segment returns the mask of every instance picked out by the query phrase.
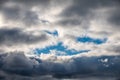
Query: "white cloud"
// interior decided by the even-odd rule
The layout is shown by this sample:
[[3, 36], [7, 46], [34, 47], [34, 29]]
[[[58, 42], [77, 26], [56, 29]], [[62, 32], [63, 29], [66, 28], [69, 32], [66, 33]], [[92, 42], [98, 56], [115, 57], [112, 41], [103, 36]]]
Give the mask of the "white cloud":
[[[107, 5], [106, 2], [104, 6], [96, 7], [95, 9], [95, 6], [97, 6], [102, 5], [100, 4], [96, 4], [93, 6], [91, 2], [90, 5], [83, 6], [78, 5], [77, 3], [72, 0], [68, 0], [64, 1], [65, 0], [56, 1], [58, 0], [48, 1], [43, 1], [41, 0], [44, 5], [37, 5], [37, 3], [35, 3], [40, 1], [35, 1], [34, 3], [26, 1], [16, 1], [12, 0], [14, 1], [5, 2], [2, 6], [2, 8], [0, 11], [0, 21], [1, 19], [0, 25], [0, 29], [5, 28], [7, 29], [8, 28], [12, 29], [17, 28], [22, 28], [22, 31], [29, 35], [37, 37], [41, 35], [41, 34], [45, 34], [48, 39], [49, 40], [41, 41], [36, 41], [36, 43], [26, 44], [21, 44], [17, 45], [13, 43], [12, 46], [6, 46], [4, 45], [0, 47], [0, 50], [3, 51], [5, 50], [6, 52], [18, 50], [16, 51], [24, 51], [28, 53], [30, 52], [31, 54], [32, 49], [39, 48], [43, 48], [49, 45], [53, 45], [59, 43], [57, 42], [62, 41], [65, 46], [68, 46], [68, 49], [83, 50], [91, 50], [91, 51], [87, 53], [81, 54], [80, 55], [90, 56], [113, 55], [119, 55], [119, 50], [117, 49], [119, 46], [119, 42], [120, 38], [119, 33], [119, 29], [115, 25], [111, 25], [108, 20], [108, 19], [113, 11], [116, 11], [117, 6], [117, 3], [115, 3], [116, 5], [115, 5], [110, 2]], [[99, 45], [98, 45], [91, 43], [79, 43], [75, 41], [76, 37], [82, 36], [86, 36], [86, 35], [91, 37], [94, 38], [102, 38], [100, 39], [106, 38], [108, 39], [106, 43]], [[43, 30], [47, 30], [52, 31], [57, 30], [59, 35], [58, 37], [54, 37], [46, 34], [41, 31]], [[80, 7], [84, 7], [85, 9], [82, 11], [78, 8]], [[65, 14], [67, 14], [66, 10], [67, 11], [71, 14], [67, 15]], [[69, 16], [72, 14], [74, 16]], [[118, 46], [117, 48], [114, 46]], [[11, 14], [14, 13], [15, 15]], [[100, 2], [95, 2], [98, 3]], [[111, 7], [110, 5], [111, 3]], [[72, 11], [73, 9], [73, 13]]]

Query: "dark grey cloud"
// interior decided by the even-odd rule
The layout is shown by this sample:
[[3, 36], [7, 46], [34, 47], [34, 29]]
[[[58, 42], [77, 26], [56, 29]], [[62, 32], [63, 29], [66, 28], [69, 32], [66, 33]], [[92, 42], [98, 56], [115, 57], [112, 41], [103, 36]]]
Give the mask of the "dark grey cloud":
[[4, 1], [6, 0], [0, 0], [0, 2], [1, 4], [7, 1], [8, 0]]
[[9, 1], [10, 0], [0, 0], [0, 10], [1, 8], [4, 4], [5, 3]]
[[81, 24], [81, 20], [77, 19], [63, 19], [65, 20], [60, 20], [58, 23], [58, 24], [68, 26], [80, 25]]
[[20, 7], [21, 6], [15, 5], [13, 6], [7, 6], [6, 8], [6, 6], [1, 9], [4, 17], [5, 19], [5, 21], [14, 21], [21, 22], [27, 26], [29, 27], [29, 26], [33, 25], [37, 25], [40, 21], [38, 16], [37, 13], [29, 10], [25, 10]]
[[120, 45], [113, 45], [110, 47], [111, 46], [107, 47], [107, 49], [108, 51], [113, 52], [119, 54], [120, 54]]
[[84, 16], [88, 14], [90, 14], [90, 12], [92, 9], [96, 9], [102, 7], [103, 8], [108, 6], [109, 7], [115, 6], [119, 4], [119, 0], [89, 0], [91, 1], [87, 0], [74, 0], [72, 5], [65, 9], [61, 14], [61, 15], [69, 17], [72, 16], [76, 15], [80, 16]]
[[51, 0], [13, 0], [11, 1], [15, 2], [27, 5], [28, 6], [33, 6], [37, 5], [41, 6], [45, 6], [49, 5], [50, 1]]
[[27, 25], [28, 26], [33, 25], [37, 25], [40, 21], [37, 14], [36, 13], [31, 11], [27, 11], [25, 14], [25, 17], [23, 17], [23, 23]]
[[108, 20], [111, 25], [116, 25], [114, 26], [120, 27], [120, 13], [119, 15], [120, 11], [120, 4], [118, 7], [113, 10], [112, 11], [108, 19]]
[[11, 46], [9, 45], [23, 44], [31, 44], [36, 43], [40, 41], [44, 41], [48, 39], [46, 35], [44, 34], [39, 35], [41, 36], [35, 36], [31, 34], [27, 34], [27, 33], [22, 31], [22, 29], [15, 28], [13, 29], [9, 29], [4, 28], [0, 29], [0, 44], [2, 45], [6, 45]]
[[4, 7], [1, 9], [4, 17], [5, 17], [6, 20], [16, 20], [21, 19], [20, 8], [20, 7], [16, 5], [17, 6], [5, 7]]
[[[45, 9], [46, 11], [48, 7], [49, 8], [48, 6], [50, 6], [50, 0], [12, 0], [4, 1], [6, 0], [2, 1], [1, 0], [1, 5], [2, 3], [0, 10], [0, 14], [1, 12], [6, 22], [13, 21], [18, 22], [16, 23], [21, 23], [21, 22], [27, 26], [29, 27], [29, 26], [38, 24], [40, 21], [38, 15], [36, 11], [34, 11], [30, 10], [34, 7], [40, 8], [38, 9], [42, 12], [40, 13], [44, 13]], [[8, 4], [5, 4], [6, 3]]]
[[[0, 4], [1, 7], [4, 6], [4, 3], [8, 3], [12, 2], [13, 3], [20, 4], [25, 7], [26, 5], [27, 9], [29, 6], [30, 8], [34, 6], [39, 6], [43, 8], [45, 7], [46, 6], [46, 7], [50, 4], [50, 0], [0, 0], [0, 2], [1, 6]], [[44, 7], [43, 7], [43, 6], [44, 6]]]
[[[12, 52], [8, 54], [1, 54], [0, 57], [0, 65], [1, 63], [0, 70], [1, 71], [0, 74], [1, 78], [12, 76], [13, 78], [18, 80], [19, 78], [24, 79], [36, 80], [43, 79], [55, 79], [55, 80], [59, 79], [61, 80], [65, 78], [72, 79], [77, 79], [82, 78], [83, 80], [87, 78], [91, 78], [95, 79], [98, 78], [98, 80], [104, 78], [110, 78], [112, 76], [114, 78], [120, 78], [119, 76], [120, 72], [120, 56], [110, 56], [92, 57], [84, 57], [74, 58], [73, 57], [72, 62], [55, 63], [54, 61], [44, 61], [38, 58], [33, 57], [29, 57], [29, 58], [25, 56], [23, 52]], [[102, 61], [106, 59], [108, 59], [108, 61]], [[45, 76], [47, 77], [42, 77]], [[112, 80], [114, 80], [113, 78]], [[107, 65], [109, 66], [106, 66]]]
[[4, 63], [2, 69], [7, 72], [10, 73], [8, 72], [15, 74], [23, 74], [25, 77], [25, 75], [29, 75], [30, 71], [32, 70], [33, 66], [32, 62], [28, 59], [27, 59], [23, 53], [19, 52], [18, 54], [11, 53], [6, 56], [4, 60]]
[[[92, 18], [94, 18], [95, 15], [97, 14], [95, 12], [93, 12], [93, 10], [96, 10], [101, 8], [106, 8], [106, 7], [109, 7], [110, 8], [111, 7], [112, 8], [112, 7], [115, 7], [118, 8], [120, 4], [120, 1], [119, 0], [74, 0], [71, 6], [69, 6], [63, 10], [63, 11], [58, 15], [64, 19], [60, 21], [58, 21], [58, 23], [66, 26], [66, 24], [69, 24], [69, 25], [74, 25], [74, 26], [77, 26], [77, 25], [82, 25], [77, 23], [82, 23], [83, 21], [86, 20], [86, 24], [89, 24], [89, 21], [91, 21]], [[112, 20], [111, 21], [114, 23], [115, 22], [115, 23], [119, 23], [119, 20], [118, 20], [119, 19], [119, 11], [118, 14], [115, 12], [115, 14], [117, 14], [117, 15], [112, 17]], [[73, 18], [74, 21], [71, 21], [70, 18]], [[116, 20], [114, 20], [114, 17]], [[113, 22], [112, 20], [114, 20]], [[74, 19], [74, 18], [76, 18]], [[108, 14], [109, 15], [109, 14]], [[80, 21], [80, 22], [79, 22]]]

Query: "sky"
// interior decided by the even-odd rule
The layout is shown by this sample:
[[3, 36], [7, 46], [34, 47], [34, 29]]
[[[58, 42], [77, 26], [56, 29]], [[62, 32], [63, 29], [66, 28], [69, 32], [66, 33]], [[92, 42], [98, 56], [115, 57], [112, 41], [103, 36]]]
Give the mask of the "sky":
[[120, 74], [120, 34], [120, 0], [0, 0], [0, 80], [102, 80], [100, 79], [109, 80], [120, 80], [119, 74]]

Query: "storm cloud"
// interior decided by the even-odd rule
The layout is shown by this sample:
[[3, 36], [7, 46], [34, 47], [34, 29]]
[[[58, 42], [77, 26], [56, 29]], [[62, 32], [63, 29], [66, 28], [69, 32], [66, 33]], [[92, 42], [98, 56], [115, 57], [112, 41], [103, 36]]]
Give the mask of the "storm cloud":
[[[41, 78], [43, 76], [45, 75], [49, 77], [47, 78], [51, 78], [47, 75], [50, 75], [54, 78], [60, 79], [65, 78], [77, 79], [81, 77], [84, 80], [85, 77], [100, 77], [100, 76], [104, 78], [104, 77], [108, 76], [108, 79], [111, 76], [115, 77], [116, 79], [119, 78], [120, 71], [119, 66], [120, 66], [119, 64], [120, 60], [119, 56], [110, 56], [92, 57], [82, 57], [70, 59], [69, 61], [65, 60], [67, 61], [60, 63], [59, 62], [57, 63], [53, 61], [45, 61], [37, 58], [31, 57], [26, 57], [23, 52], [12, 52], [9, 54], [4, 54], [0, 55], [0, 63], [4, 63], [5, 64], [1, 64], [0, 68], [1, 72], [0, 74], [1, 76], [5, 76], [5, 78], [10, 77], [10, 75], [15, 79], [24, 78], [25, 77], [32, 80], [35, 76], [37, 77], [39, 78], [34, 80], [42, 79]], [[88, 66], [92, 64], [93, 66]], [[4, 75], [2, 74], [3, 72], [4, 74]], [[41, 77], [39, 77], [37, 76], [41, 76]], [[16, 78], [15, 77], [16, 75]], [[19, 77], [20, 76], [22, 77]]]

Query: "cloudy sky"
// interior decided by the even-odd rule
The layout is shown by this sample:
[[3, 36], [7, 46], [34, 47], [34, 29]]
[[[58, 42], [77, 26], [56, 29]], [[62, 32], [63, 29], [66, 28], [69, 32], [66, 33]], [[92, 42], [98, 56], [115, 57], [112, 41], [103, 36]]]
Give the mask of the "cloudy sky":
[[120, 70], [120, 12], [120, 0], [0, 0], [0, 80], [102, 80], [100, 79], [109, 80], [119, 80]]

